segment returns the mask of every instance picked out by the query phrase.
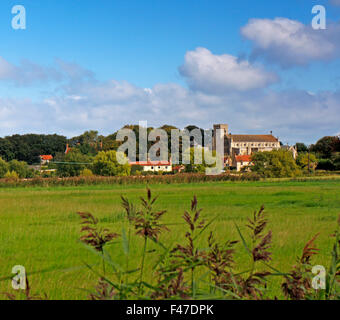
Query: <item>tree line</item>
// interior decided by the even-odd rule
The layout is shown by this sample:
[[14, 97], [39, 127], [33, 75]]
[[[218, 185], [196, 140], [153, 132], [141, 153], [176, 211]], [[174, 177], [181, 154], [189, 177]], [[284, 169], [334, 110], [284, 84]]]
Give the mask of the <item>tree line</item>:
[[[27, 165], [40, 164], [40, 155], [51, 154], [54, 158], [53, 162], [47, 168], [56, 169], [59, 176], [72, 176], [97, 174], [102, 175], [126, 175], [140, 173], [137, 167], [130, 168], [118, 165], [112, 158], [119, 147], [123, 143], [116, 140], [117, 132], [107, 136], [99, 135], [97, 131], [86, 131], [81, 135], [68, 139], [64, 136], [56, 134], [52, 135], [34, 134], [16, 135], [0, 138], [0, 177], [8, 176], [15, 173], [21, 178], [30, 178], [33, 174], [32, 169]], [[335, 170], [340, 170], [340, 138], [336, 136], [324, 137], [311, 146], [307, 146], [303, 143], [295, 143], [299, 155], [296, 161], [291, 162], [291, 157], [287, 157], [287, 153], [281, 152], [261, 153], [253, 156], [255, 166], [251, 169], [268, 176], [289, 176], [317, 169], [330, 171]], [[197, 166], [191, 165], [185, 166], [186, 172], [204, 172], [206, 165]], [[168, 125], [160, 127], [167, 132], [169, 137], [168, 145], [169, 155], [171, 154], [170, 130], [178, 128]], [[139, 125], [128, 125], [124, 127], [133, 130], [136, 136], [138, 145]], [[187, 126], [186, 130], [201, 129], [196, 126]], [[70, 153], [64, 154], [67, 143], [70, 148]], [[148, 142], [149, 149], [155, 142]], [[154, 128], [147, 128], [148, 133]], [[268, 163], [273, 170], [268, 170]], [[137, 144], [137, 161], [139, 148]]]

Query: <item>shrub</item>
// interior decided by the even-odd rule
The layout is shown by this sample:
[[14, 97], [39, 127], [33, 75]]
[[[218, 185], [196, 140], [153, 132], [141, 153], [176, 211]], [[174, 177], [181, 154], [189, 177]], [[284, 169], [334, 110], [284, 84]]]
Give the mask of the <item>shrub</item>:
[[66, 155], [61, 159], [60, 163], [57, 163], [57, 175], [61, 177], [72, 177], [79, 176], [82, 170], [83, 170], [89, 166], [91, 161], [89, 157], [81, 153], [79, 150], [75, 149], [76, 150], [72, 150]]
[[8, 163], [0, 157], [0, 178], [3, 178], [5, 176], [9, 169]]
[[9, 165], [9, 169], [10, 171], [14, 171], [18, 174], [19, 178], [27, 178], [31, 176], [32, 175], [32, 171], [29, 168], [26, 162], [22, 161], [15, 160], [11, 160], [8, 164]]
[[276, 178], [285, 177], [294, 177], [299, 175], [302, 173], [295, 161], [291, 152], [283, 150], [275, 150], [268, 152], [259, 152], [255, 153], [252, 157], [252, 161], [254, 165], [251, 167], [252, 171], [262, 175], [265, 177], [278, 177]]
[[[298, 158], [297, 156], [296, 162], [299, 166], [302, 169], [306, 171], [314, 171], [316, 168], [318, 163], [315, 155], [311, 153], [310, 154], [306, 153], [299, 153]], [[309, 167], [308, 169], [308, 165], [309, 163]]]
[[333, 163], [330, 159], [319, 159], [318, 164], [316, 169], [318, 170], [322, 170], [331, 171], [335, 170], [335, 167]]
[[123, 165], [119, 163], [117, 157], [121, 157], [126, 159], [125, 155], [112, 150], [106, 152], [104, 151], [99, 152], [95, 158], [93, 164], [93, 169], [95, 174], [103, 176], [126, 176], [130, 175], [131, 170], [130, 166], [127, 162]]
[[80, 172], [80, 176], [85, 177], [92, 177], [94, 175], [92, 171], [90, 169], [86, 168], [84, 169]]
[[5, 174], [5, 178], [11, 180], [17, 180], [19, 179], [19, 175], [14, 171], [9, 171]]

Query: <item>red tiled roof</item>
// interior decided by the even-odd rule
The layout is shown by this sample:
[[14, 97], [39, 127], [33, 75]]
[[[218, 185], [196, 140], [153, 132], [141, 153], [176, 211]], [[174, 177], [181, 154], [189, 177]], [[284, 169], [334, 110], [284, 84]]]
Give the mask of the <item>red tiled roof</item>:
[[234, 157], [236, 158], [236, 162], [251, 162], [251, 156], [249, 155], [241, 155]]
[[231, 135], [233, 142], [278, 142], [278, 139], [276, 138], [272, 135]]
[[171, 162], [165, 161], [139, 161], [137, 162], [129, 162], [130, 165], [147, 166], [171, 166]]
[[47, 161], [48, 160], [52, 160], [53, 158], [53, 156], [51, 155], [40, 155], [40, 158], [43, 160]]

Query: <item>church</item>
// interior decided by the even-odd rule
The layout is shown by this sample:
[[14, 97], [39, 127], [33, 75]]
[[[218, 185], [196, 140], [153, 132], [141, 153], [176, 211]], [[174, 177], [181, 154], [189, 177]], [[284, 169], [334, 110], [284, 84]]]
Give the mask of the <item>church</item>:
[[[216, 138], [218, 133], [223, 136], [220, 137], [224, 139], [224, 148], [225, 152], [224, 157], [225, 161], [227, 164], [235, 166], [236, 156], [249, 156], [256, 152], [261, 152], [268, 151], [277, 150], [281, 148], [278, 138], [274, 137], [272, 133], [268, 134], [255, 135], [241, 134], [233, 134], [229, 133], [228, 128], [228, 124], [215, 124], [213, 130], [213, 150], [217, 151], [216, 150]], [[216, 130], [220, 129], [220, 131]]]

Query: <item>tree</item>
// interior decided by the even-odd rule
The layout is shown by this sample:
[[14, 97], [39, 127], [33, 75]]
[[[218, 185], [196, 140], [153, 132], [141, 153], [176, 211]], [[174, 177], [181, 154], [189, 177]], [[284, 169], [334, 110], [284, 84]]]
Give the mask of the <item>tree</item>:
[[337, 156], [336, 156], [333, 162], [334, 164], [335, 170], [340, 170], [340, 155], [339, 155]]
[[26, 162], [22, 161], [14, 160], [12, 160], [8, 163], [9, 167], [9, 171], [13, 171], [17, 173], [20, 179], [21, 178], [27, 178], [32, 176], [32, 172], [29, 168]]
[[297, 165], [290, 151], [280, 150], [274, 150], [269, 152], [257, 152], [252, 156], [252, 160], [253, 166], [251, 167], [252, 171], [256, 172], [266, 177], [292, 177], [301, 174], [301, 171]]
[[118, 153], [113, 150], [108, 151], [103, 151], [98, 153], [94, 160], [93, 165], [93, 172], [98, 175], [107, 176], [126, 176], [130, 175], [131, 169], [129, 164], [127, 163], [123, 165], [118, 162], [118, 160], [127, 159], [124, 154]]
[[[216, 153], [217, 152], [213, 151], [211, 156], [210, 157], [209, 153], [205, 155], [204, 148], [197, 147], [195, 148], [190, 148], [190, 163], [188, 164], [184, 164], [185, 166], [185, 172], [198, 173], [204, 173], [206, 172], [206, 168], [209, 168], [218, 167], [220, 163], [221, 162], [220, 157], [216, 157]], [[195, 159], [195, 150], [201, 153], [201, 159]], [[221, 164], [220, 167], [222, 168]], [[201, 162], [199, 163], [196, 162]]]
[[3, 178], [5, 176], [9, 169], [8, 163], [5, 161], [0, 157], [0, 178]]
[[[308, 170], [312, 170], [314, 171], [316, 168], [318, 163], [317, 160], [316, 156], [312, 153], [308, 154], [309, 153], [299, 153], [296, 162], [302, 169]], [[308, 163], [309, 165], [309, 169], [308, 168]]]
[[15, 151], [13, 150], [13, 146], [8, 139], [4, 138], [0, 138], [0, 158], [1, 156], [3, 160], [9, 161], [15, 158]]
[[298, 153], [303, 152], [308, 152], [308, 147], [303, 143], [298, 143], [300, 142], [296, 143], [296, 148]]
[[62, 163], [57, 163], [57, 172], [58, 176], [65, 177], [70, 177], [79, 176], [83, 170], [91, 165], [91, 158], [81, 153], [79, 150], [75, 149], [76, 150], [72, 150], [66, 155], [61, 159], [57, 159], [58, 161]]
[[39, 155], [50, 154], [54, 156], [57, 152], [63, 152], [65, 149], [66, 141], [66, 137], [61, 136], [57, 135], [47, 135], [27, 134], [25, 135], [16, 135], [10, 136], [0, 139], [0, 156], [4, 159], [8, 161], [15, 159], [20, 161], [24, 161], [30, 164], [37, 163], [41, 162], [40, 161]]
[[329, 159], [319, 159], [318, 164], [316, 169], [318, 170], [322, 170], [331, 171], [335, 170], [335, 166], [331, 160]]
[[340, 151], [340, 141], [339, 137], [327, 136], [328, 137], [324, 137], [317, 142], [316, 144], [311, 146], [311, 151], [317, 153], [322, 158], [327, 159], [331, 158], [332, 154], [335, 152]]

